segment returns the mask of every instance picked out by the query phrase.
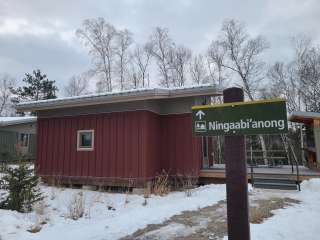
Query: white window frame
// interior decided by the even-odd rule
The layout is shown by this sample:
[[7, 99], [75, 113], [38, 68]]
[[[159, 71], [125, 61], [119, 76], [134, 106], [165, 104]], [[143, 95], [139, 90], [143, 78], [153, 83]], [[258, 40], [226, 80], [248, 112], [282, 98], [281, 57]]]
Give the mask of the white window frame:
[[[92, 129], [88, 130], [78, 130], [77, 133], [77, 151], [93, 151], [94, 149], [94, 130]], [[92, 139], [91, 143], [92, 141], [91, 147], [86, 147], [80, 146], [80, 139], [81, 141], [80, 135], [83, 133], [91, 133], [92, 135]]]

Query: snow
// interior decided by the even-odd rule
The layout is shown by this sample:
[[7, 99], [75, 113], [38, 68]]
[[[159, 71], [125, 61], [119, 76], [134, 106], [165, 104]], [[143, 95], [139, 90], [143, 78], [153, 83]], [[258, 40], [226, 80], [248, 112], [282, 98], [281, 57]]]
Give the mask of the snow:
[[[128, 195], [128, 200], [126, 204], [126, 194], [108, 193], [78, 189], [57, 188], [45, 186], [41, 187], [46, 196], [46, 205], [43, 216], [35, 211], [24, 214], [6, 210], [0, 210], [0, 239], [5, 240], [72, 239], [82, 240], [118, 239], [145, 227], [149, 224], [159, 224], [173, 216], [187, 210], [194, 210], [215, 204], [219, 201], [225, 199], [225, 185], [216, 185], [212, 184], [196, 188], [191, 197], [186, 197], [184, 192], [173, 192], [163, 197], [151, 195], [146, 206], [143, 206], [144, 198], [138, 195]], [[319, 239], [320, 213], [320, 178], [302, 182], [302, 191], [288, 191], [253, 189], [249, 187], [251, 197], [259, 199], [269, 199], [275, 197], [285, 197], [300, 200], [301, 204], [294, 204], [285, 208], [273, 211], [274, 216], [266, 220], [261, 224], [251, 224], [251, 240], [279, 240], [285, 239], [298, 240], [303, 239], [314, 240]], [[68, 206], [74, 196], [82, 191], [85, 202], [85, 216], [77, 220], [71, 220], [68, 216]], [[168, 239], [176, 233], [181, 232], [180, 236], [186, 236], [197, 230], [181, 224], [166, 226], [154, 231], [161, 231], [164, 239]], [[43, 220], [47, 221], [39, 233], [31, 233], [26, 231]], [[150, 237], [158, 232], [149, 232]]]
[[190, 227], [183, 224], [177, 223], [173, 223], [173, 224], [165, 226], [157, 230], [152, 231], [144, 235], [145, 239], [151, 239], [164, 240], [168, 240], [172, 239], [177, 236], [181, 237], [185, 237], [192, 234], [196, 232], [197, 228], [195, 227]]
[[[46, 208], [44, 216], [49, 218], [48, 222], [39, 233], [29, 233], [27, 230], [45, 218], [38, 215], [34, 212], [25, 214], [4, 210], [0, 210], [0, 235], [3, 240], [10, 240], [17, 239], [21, 240], [32, 239], [44, 239], [48, 240], [65, 239], [75, 239], [79, 240], [90, 239], [94, 240], [99, 239], [118, 239], [145, 227], [149, 224], [158, 224], [163, 222], [172, 216], [187, 210], [196, 210], [216, 203], [225, 198], [225, 185], [207, 185], [195, 189], [191, 197], [186, 197], [184, 192], [175, 192], [163, 197], [151, 195], [146, 206], [143, 206], [144, 198], [138, 195], [128, 195], [129, 202], [126, 204], [126, 194], [104, 193], [96, 191], [69, 189], [61, 189], [43, 186], [42, 189], [47, 196], [46, 200], [49, 206]], [[85, 217], [75, 221], [68, 218], [68, 206], [74, 195], [80, 192], [83, 192], [86, 206]], [[108, 206], [109, 206], [116, 210], [108, 210]]]
[[253, 240], [281, 240], [285, 239], [298, 240], [302, 239], [315, 240], [319, 240], [320, 214], [320, 179], [313, 179], [308, 181], [304, 181], [301, 187], [303, 191], [300, 192], [287, 193], [283, 195], [302, 201], [301, 202], [285, 209], [274, 210], [275, 216], [266, 220], [263, 224], [251, 224], [251, 234]]
[[162, 94], [168, 95], [177, 91], [200, 90], [210, 88], [216, 88], [214, 85], [210, 84], [202, 84], [198, 85], [186, 86], [170, 88], [156, 87], [141, 88], [126, 90], [121, 90], [109, 92], [96, 93], [84, 95], [68, 97], [64, 97], [53, 99], [42, 100], [34, 101], [27, 101], [21, 102], [17, 104], [18, 107], [22, 107], [26, 106], [44, 104], [44, 105], [49, 104], [53, 104], [70, 101], [81, 101], [90, 100], [101, 97], [110, 97], [110, 98], [118, 96], [127, 96], [141, 94], [145, 93], [158, 92], [162, 95], [164, 95]]

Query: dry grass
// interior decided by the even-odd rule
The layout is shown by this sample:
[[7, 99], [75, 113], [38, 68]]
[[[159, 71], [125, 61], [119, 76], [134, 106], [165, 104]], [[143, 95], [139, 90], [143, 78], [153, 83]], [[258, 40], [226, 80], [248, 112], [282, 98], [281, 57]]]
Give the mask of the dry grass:
[[144, 206], [146, 206], [148, 203], [148, 198], [150, 198], [152, 185], [152, 182], [147, 182], [147, 184], [145, 185], [143, 193], [144, 201], [142, 204]]
[[163, 196], [167, 195], [170, 191], [169, 173], [168, 173], [164, 170], [162, 170], [161, 174], [157, 175], [154, 180], [153, 183], [153, 193], [157, 195]]
[[144, 198], [149, 198], [151, 194], [152, 184], [152, 182], [147, 182], [147, 184], [145, 185], [143, 194]]
[[196, 186], [198, 182], [198, 177], [195, 176], [197, 175], [191, 174], [186, 174], [188, 175], [181, 176], [180, 179], [180, 183], [184, 192], [187, 197], [191, 197], [193, 192], [193, 190]]
[[301, 202], [300, 201], [289, 198], [274, 198], [270, 199], [262, 200], [257, 200], [256, 202], [259, 206], [251, 207], [249, 212], [250, 216], [250, 222], [253, 223], [258, 224], [263, 222], [264, 220], [269, 218], [273, 216], [275, 214], [271, 211], [278, 209], [284, 208], [293, 204], [297, 204]]
[[37, 233], [41, 231], [42, 227], [41, 225], [36, 224], [36, 225], [29, 227], [31, 228], [27, 230], [28, 232], [33, 233]]
[[75, 194], [70, 202], [68, 206], [68, 217], [74, 220], [78, 220], [79, 218], [83, 217], [85, 210], [85, 202], [83, 194], [83, 192], [78, 192], [80, 193]]
[[126, 206], [129, 202], [130, 189], [134, 186], [134, 180], [133, 178], [129, 178], [128, 182], [128, 186], [126, 190], [125, 203]]

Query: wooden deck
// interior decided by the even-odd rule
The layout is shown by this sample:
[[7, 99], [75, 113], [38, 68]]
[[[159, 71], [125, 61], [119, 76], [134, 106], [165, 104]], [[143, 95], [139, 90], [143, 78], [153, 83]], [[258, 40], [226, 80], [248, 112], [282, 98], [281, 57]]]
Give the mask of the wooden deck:
[[[271, 168], [267, 167], [256, 167], [253, 169], [254, 175], [254, 177], [258, 177], [265, 178], [263, 177], [282, 178], [291, 179], [295, 180], [297, 176], [296, 175], [296, 170], [294, 167], [294, 173], [292, 173], [292, 171], [291, 166], [283, 166], [279, 167], [275, 167]], [[225, 168], [224, 164], [217, 164], [212, 168], [204, 169], [200, 170], [200, 178], [209, 179], [214, 179], [222, 181], [225, 180]], [[299, 178], [301, 181], [306, 180], [313, 178], [320, 178], [320, 171], [312, 170], [303, 166], [299, 166]], [[251, 174], [250, 176], [251, 171], [249, 166], [248, 169], [248, 179], [251, 179]]]

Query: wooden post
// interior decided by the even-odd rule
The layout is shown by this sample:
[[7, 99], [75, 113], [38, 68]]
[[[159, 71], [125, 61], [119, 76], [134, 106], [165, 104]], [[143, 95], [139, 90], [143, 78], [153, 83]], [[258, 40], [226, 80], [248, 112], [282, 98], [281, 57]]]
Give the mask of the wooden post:
[[[228, 229], [228, 240], [249, 240], [250, 238], [248, 196], [247, 169], [245, 143], [245, 136], [241, 135], [239, 136], [225, 136], [225, 148], [224, 148], [226, 172], [227, 207]], [[238, 88], [229, 88], [223, 91], [224, 102], [227, 103], [244, 101], [244, 94], [242, 89]]]

